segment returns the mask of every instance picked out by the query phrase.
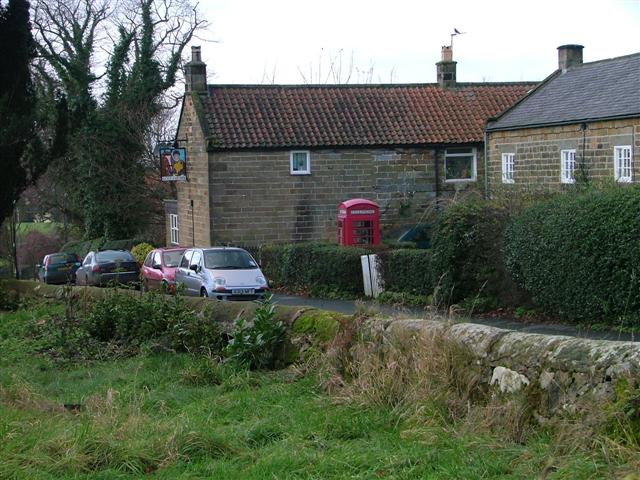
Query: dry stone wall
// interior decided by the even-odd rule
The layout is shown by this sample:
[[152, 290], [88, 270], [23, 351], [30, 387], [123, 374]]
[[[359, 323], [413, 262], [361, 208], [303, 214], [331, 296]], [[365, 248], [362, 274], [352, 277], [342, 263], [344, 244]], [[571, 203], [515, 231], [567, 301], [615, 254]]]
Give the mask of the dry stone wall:
[[561, 410], [572, 410], [580, 400], [615, 401], [617, 389], [621, 385], [636, 387], [640, 378], [640, 343], [584, 339], [564, 336], [523, 333], [482, 325], [467, 323], [452, 324], [433, 320], [398, 320], [391, 323], [387, 329], [387, 335], [411, 332], [426, 336], [442, 335], [448, 340], [461, 344], [471, 351], [477, 363], [485, 368], [485, 382], [503, 392], [515, 392], [525, 388], [534, 388], [539, 394], [539, 413], [543, 416], [552, 415]]

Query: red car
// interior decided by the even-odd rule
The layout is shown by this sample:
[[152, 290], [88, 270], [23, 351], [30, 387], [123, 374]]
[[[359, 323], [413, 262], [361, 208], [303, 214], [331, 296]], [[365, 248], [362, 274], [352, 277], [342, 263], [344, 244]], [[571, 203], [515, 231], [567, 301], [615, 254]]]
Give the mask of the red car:
[[174, 247], [162, 248], [151, 250], [145, 259], [141, 268], [142, 286], [143, 290], [160, 290], [172, 292], [175, 291], [175, 272], [186, 248]]

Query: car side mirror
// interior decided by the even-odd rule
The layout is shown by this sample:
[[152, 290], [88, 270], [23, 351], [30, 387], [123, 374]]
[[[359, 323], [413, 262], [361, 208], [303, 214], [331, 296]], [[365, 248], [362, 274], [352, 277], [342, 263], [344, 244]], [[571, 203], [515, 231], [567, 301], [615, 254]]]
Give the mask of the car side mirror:
[[198, 272], [199, 270], [199, 266], [196, 264], [192, 264], [194, 265], [190, 265], [189, 269], [195, 272]]
[[152, 266], [153, 269], [156, 269], [161, 270], [161, 265], [156, 263], [155, 262]]

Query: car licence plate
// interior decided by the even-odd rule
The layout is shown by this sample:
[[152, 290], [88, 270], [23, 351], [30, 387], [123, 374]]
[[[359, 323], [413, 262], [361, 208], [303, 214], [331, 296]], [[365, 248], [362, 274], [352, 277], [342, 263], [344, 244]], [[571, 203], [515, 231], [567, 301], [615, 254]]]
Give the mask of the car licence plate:
[[242, 289], [232, 289], [231, 291], [233, 295], [251, 295], [255, 293], [255, 289], [251, 288], [246, 288]]

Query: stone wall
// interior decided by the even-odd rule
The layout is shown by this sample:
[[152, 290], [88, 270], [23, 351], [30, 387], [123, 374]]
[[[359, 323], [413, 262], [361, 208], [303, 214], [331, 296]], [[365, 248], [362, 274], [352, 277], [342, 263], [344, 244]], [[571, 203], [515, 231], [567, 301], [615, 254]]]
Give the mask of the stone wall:
[[538, 413], [543, 416], [551, 415], [560, 410], [570, 409], [582, 399], [589, 400], [616, 401], [616, 389], [623, 385], [636, 385], [640, 376], [640, 343], [593, 340], [562, 336], [524, 333], [470, 323], [451, 324], [432, 320], [398, 320], [390, 324], [387, 334], [394, 335], [403, 332], [412, 332], [427, 336], [442, 335], [448, 340], [459, 343], [471, 351], [477, 363], [485, 367], [485, 382], [504, 392], [514, 392], [529, 386], [537, 393]]
[[[310, 150], [311, 175], [290, 175], [289, 151], [211, 153], [209, 159], [211, 207], [212, 242], [216, 244], [232, 243], [257, 244], [287, 241], [316, 240], [336, 240], [337, 205], [344, 200], [361, 197], [376, 201], [380, 206], [383, 234], [406, 224], [413, 224], [421, 220], [426, 209], [430, 208], [436, 195], [451, 196], [455, 191], [478, 188], [480, 181], [452, 183], [444, 182], [444, 154], [442, 149], [426, 148], [384, 150], [383, 149]], [[478, 169], [482, 167], [481, 150], [478, 146]], [[436, 164], [439, 170], [439, 188], [436, 189]]]
[[[561, 149], [576, 149], [576, 163], [584, 165], [587, 178], [614, 183], [614, 146], [632, 145], [633, 182], [640, 180], [640, 118], [623, 120], [592, 122], [586, 124], [586, 130], [581, 123], [552, 127], [523, 129], [510, 131], [488, 132], [488, 182], [491, 195], [528, 191], [554, 192], [570, 186], [561, 184]], [[506, 184], [502, 182], [502, 153], [515, 153], [514, 184]]]
[[[193, 97], [187, 93], [184, 98], [184, 102], [179, 131], [177, 133], [177, 137], [180, 141], [180, 146], [185, 146], [187, 151], [187, 182], [177, 182], [178, 217], [179, 223], [179, 235], [180, 245], [185, 246], [199, 245], [206, 246], [211, 244], [210, 206], [209, 189], [209, 168], [207, 148], [205, 134], [196, 114], [196, 108]], [[167, 214], [167, 230], [169, 229], [168, 218]]]

